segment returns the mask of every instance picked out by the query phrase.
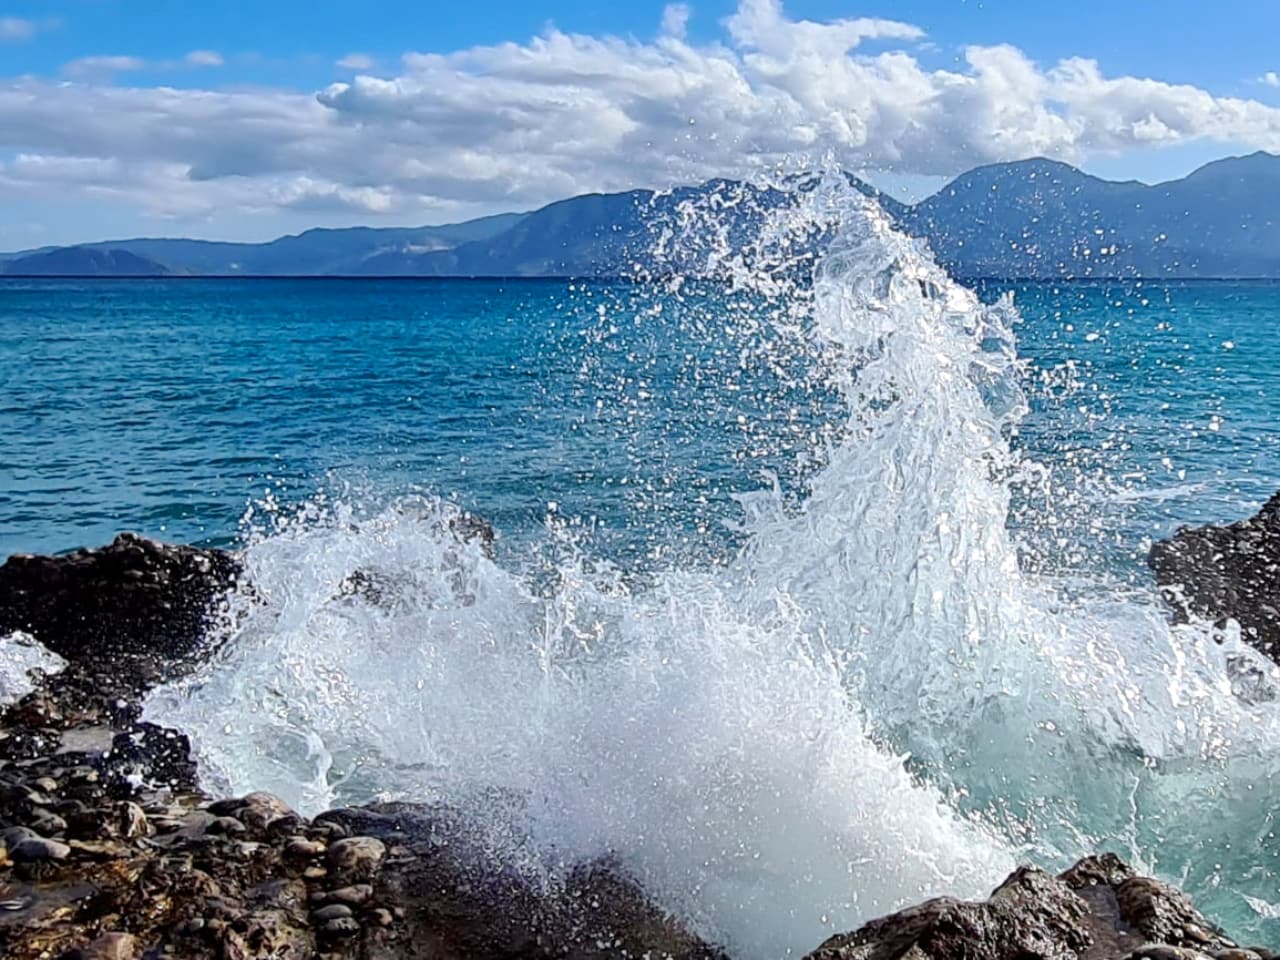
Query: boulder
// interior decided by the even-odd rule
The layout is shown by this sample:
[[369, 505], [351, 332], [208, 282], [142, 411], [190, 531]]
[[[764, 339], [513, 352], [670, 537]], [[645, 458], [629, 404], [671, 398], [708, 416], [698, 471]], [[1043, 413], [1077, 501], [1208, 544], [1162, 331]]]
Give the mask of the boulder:
[[1029, 960], [1121, 960], [1128, 957], [1160, 957], [1211, 958], [1237, 950], [1236, 946], [1198, 912], [1183, 893], [1159, 881], [1139, 876], [1118, 857], [1110, 854], [1085, 859], [1057, 877], [1033, 867], [1020, 867], [984, 901], [961, 901], [949, 898], [938, 898], [870, 922], [854, 932], [830, 938], [806, 960], [1007, 960], [1014, 957]]
[[1243, 640], [1280, 663], [1280, 494], [1275, 495], [1252, 518], [1225, 525], [1179, 529], [1171, 538], [1153, 544], [1147, 560], [1177, 621], [1185, 622], [1194, 616], [1220, 623], [1232, 618], [1240, 624]]
[[59, 556], [12, 555], [0, 568], [0, 634], [22, 631], [36, 637], [44, 646], [70, 661], [100, 661], [118, 655], [144, 655], [168, 664], [188, 657], [196, 652], [219, 602], [235, 584], [241, 568], [236, 556], [226, 551], [165, 544], [124, 532], [108, 546], [98, 549], [83, 549]]

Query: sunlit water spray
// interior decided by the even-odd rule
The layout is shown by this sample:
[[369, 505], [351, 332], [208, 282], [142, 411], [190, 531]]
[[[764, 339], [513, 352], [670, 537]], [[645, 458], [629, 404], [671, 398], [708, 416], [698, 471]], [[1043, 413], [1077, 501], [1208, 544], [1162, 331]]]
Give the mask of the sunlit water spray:
[[[453, 508], [432, 499], [405, 499], [377, 512], [317, 503], [251, 540], [244, 559], [252, 593], [238, 599], [243, 619], [202, 675], [151, 695], [148, 718], [191, 731], [208, 786], [219, 791], [273, 790], [308, 812], [381, 797], [455, 804], [484, 821], [496, 796], [518, 811], [526, 839], [496, 852], [539, 878], [600, 855], [616, 858], [659, 901], [744, 958], [808, 951], [827, 935], [931, 894], [982, 894], [1022, 857], [1052, 866], [1101, 846], [1187, 881], [1208, 906], [1241, 922], [1266, 911], [1276, 872], [1271, 784], [1277, 767], [1275, 713], [1266, 676], [1231, 679], [1226, 656], [1250, 657], [1235, 638], [1220, 648], [1194, 629], [1171, 632], [1155, 602], [1093, 590], [1070, 594], [1026, 573], [1007, 525], [1012, 485], [1041, 483], [1042, 470], [1012, 454], [1009, 439], [1025, 411], [1008, 301], [986, 306], [941, 273], [920, 245], [897, 234], [874, 204], [830, 176], [769, 197], [745, 237], [719, 225], [724, 203], [684, 203], [661, 241], [759, 304], [731, 322], [771, 324], [774, 345], [815, 353], [814, 369], [844, 398], [847, 420], [817, 440], [799, 503], [772, 489], [741, 495], [743, 549], [728, 564], [659, 566], [639, 579], [586, 552], [552, 514], [540, 566], [494, 562], [477, 542], [459, 542]], [[795, 279], [820, 242], [825, 250], [810, 281]], [[669, 282], [669, 297], [694, 296]]]

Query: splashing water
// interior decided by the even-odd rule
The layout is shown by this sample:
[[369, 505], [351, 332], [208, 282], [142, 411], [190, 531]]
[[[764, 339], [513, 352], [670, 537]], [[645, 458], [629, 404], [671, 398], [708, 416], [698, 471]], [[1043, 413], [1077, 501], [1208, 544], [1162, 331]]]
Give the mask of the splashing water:
[[[1022, 856], [1051, 865], [1104, 846], [1185, 881], [1214, 911], [1234, 917], [1275, 890], [1272, 784], [1277, 768], [1274, 675], [1233, 638], [1220, 647], [1195, 628], [1170, 629], [1152, 598], [1083, 591], [1022, 573], [1018, 544], [1005, 527], [1013, 485], [1037, 485], [1040, 469], [1015, 457], [1009, 440], [1025, 410], [1008, 301], [987, 306], [943, 275], [920, 245], [896, 233], [879, 208], [832, 175], [772, 194], [746, 238], [716, 226], [724, 204], [685, 203], [663, 242], [733, 286], [750, 290], [786, 349], [813, 350], [848, 414], [818, 450], [798, 505], [775, 489], [741, 495], [743, 549], [725, 566], [674, 565], [638, 579], [589, 554], [552, 518], [541, 567], [500, 564], [453, 534], [457, 511], [436, 499], [404, 499], [378, 512], [318, 503], [252, 540], [244, 558], [254, 597], [241, 597], [241, 621], [201, 675], [152, 693], [147, 718], [192, 732], [206, 782], [217, 791], [273, 790], [307, 811], [380, 797], [455, 803], [483, 820], [496, 795], [519, 808], [528, 839], [498, 853], [537, 876], [607, 853], [619, 859], [655, 897], [741, 957], [770, 957], [812, 949], [824, 936], [928, 895], [985, 893]], [[823, 246], [810, 282], [796, 273]]]

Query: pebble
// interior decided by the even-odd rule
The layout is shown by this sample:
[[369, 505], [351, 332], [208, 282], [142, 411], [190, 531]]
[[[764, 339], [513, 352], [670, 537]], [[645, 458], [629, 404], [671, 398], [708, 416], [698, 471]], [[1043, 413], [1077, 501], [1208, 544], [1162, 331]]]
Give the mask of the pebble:
[[287, 858], [298, 860], [306, 860], [325, 853], [327, 846], [322, 842], [310, 840], [304, 837], [298, 836], [291, 839], [284, 848], [283, 853]]
[[367, 884], [358, 884], [326, 891], [317, 892], [314, 896], [316, 900], [322, 903], [342, 903], [351, 906], [360, 906], [368, 902], [372, 897], [372, 886]]
[[28, 825], [31, 829], [44, 836], [52, 836], [64, 833], [67, 829], [67, 821], [57, 815], [46, 810], [38, 810], [28, 819]]
[[238, 819], [231, 816], [218, 816], [205, 826], [204, 834], [218, 836], [240, 836], [247, 833], [247, 827]]
[[352, 837], [336, 841], [329, 847], [327, 861], [330, 868], [336, 873], [358, 876], [362, 878], [371, 877], [377, 870], [386, 854], [386, 846], [380, 841], [371, 837]]
[[11, 850], [22, 841], [30, 839], [40, 839], [38, 834], [34, 831], [24, 826], [13, 826], [0, 831], [0, 842], [2, 842]]
[[33, 786], [35, 786], [47, 794], [55, 794], [58, 790], [59, 786], [56, 780], [46, 776], [37, 778], [33, 782]]
[[340, 937], [352, 937], [360, 932], [360, 924], [353, 917], [342, 917], [327, 921], [321, 927], [321, 932], [331, 936]]
[[24, 839], [11, 847], [8, 854], [16, 862], [22, 862], [31, 863], [66, 859], [71, 851], [71, 847], [57, 841], [37, 837]]
[[349, 906], [341, 903], [333, 903], [326, 906], [321, 907], [313, 912], [313, 919], [318, 923], [323, 923], [335, 919], [353, 916], [353, 912]]
[[384, 908], [378, 908], [370, 912], [369, 917], [379, 926], [386, 927], [391, 926], [394, 921], [391, 911]]
[[1207, 955], [1191, 948], [1176, 947], [1164, 944], [1147, 944], [1127, 954], [1124, 960], [1210, 960]]
[[151, 832], [146, 814], [138, 804], [131, 801], [123, 801], [116, 807], [116, 829], [123, 838], [130, 839], [145, 836]]
[[138, 946], [136, 938], [132, 934], [119, 932], [110, 932], [102, 935], [80, 951], [80, 955], [86, 960], [134, 960], [138, 954]]

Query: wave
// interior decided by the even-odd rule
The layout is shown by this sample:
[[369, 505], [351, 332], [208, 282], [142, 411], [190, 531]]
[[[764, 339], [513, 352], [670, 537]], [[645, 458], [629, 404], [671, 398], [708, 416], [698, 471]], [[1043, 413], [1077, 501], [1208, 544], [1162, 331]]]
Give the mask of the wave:
[[[1021, 857], [1052, 864], [1105, 845], [1176, 877], [1223, 914], [1274, 888], [1277, 868], [1268, 835], [1275, 770], [1275, 671], [1231, 636], [1220, 646], [1198, 627], [1171, 629], [1154, 597], [1072, 591], [1026, 572], [1007, 521], [1014, 484], [1035, 484], [1043, 469], [1016, 456], [1009, 441], [1025, 411], [1011, 300], [985, 305], [942, 273], [921, 244], [897, 233], [883, 212], [836, 175], [789, 186], [792, 200], [760, 212], [751, 242], [718, 243], [723, 204], [686, 206], [663, 243], [704, 248], [706, 266], [757, 297], [754, 321], [771, 323], [786, 347], [816, 351], [822, 376], [844, 399], [846, 417], [819, 451], [798, 505], [775, 488], [739, 495], [745, 547], [724, 566], [672, 565], [639, 579], [581, 547], [568, 525], [549, 518], [541, 568], [498, 562], [456, 535], [456, 509], [433, 498], [403, 498], [380, 511], [319, 502], [252, 539], [244, 553], [248, 583], [223, 647], [198, 676], [152, 693], [147, 718], [191, 732], [204, 779], [218, 791], [272, 790], [306, 811], [378, 798], [453, 803], [483, 821], [496, 804], [519, 811], [523, 837], [493, 836], [496, 853], [534, 876], [548, 876], [603, 854], [623, 863], [655, 897], [742, 958], [784, 956], [925, 895], [984, 893]], [[667, 278], [665, 296], [697, 296]]]

